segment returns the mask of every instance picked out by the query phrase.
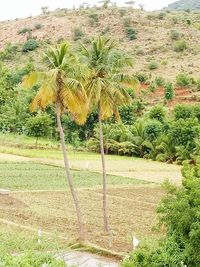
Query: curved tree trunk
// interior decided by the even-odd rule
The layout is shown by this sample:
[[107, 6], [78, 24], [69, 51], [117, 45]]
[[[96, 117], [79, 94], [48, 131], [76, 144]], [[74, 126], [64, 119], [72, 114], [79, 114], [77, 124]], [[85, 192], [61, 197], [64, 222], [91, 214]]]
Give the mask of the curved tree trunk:
[[102, 125], [101, 112], [100, 107], [98, 112], [99, 118], [99, 132], [100, 144], [101, 156], [102, 164], [103, 182], [103, 207], [104, 225], [104, 230], [107, 234], [109, 231], [108, 214], [108, 209], [107, 192], [107, 177], [106, 173], [105, 158], [104, 150], [103, 135]]
[[78, 223], [78, 227], [79, 237], [81, 241], [84, 241], [85, 239], [85, 231], [82, 216], [80, 209], [79, 200], [78, 202], [77, 194], [73, 186], [71, 173], [70, 172], [69, 164], [68, 160], [66, 147], [65, 144], [64, 132], [62, 127], [61, 120], [60, 104], [58, 101], [56, 104], [56, 109], [57, 123], [59, 131], [61, 144], [64, 160], [64, 162], [66, 174], [67, 179], [70, 189], [73, 199], [76, 210]]

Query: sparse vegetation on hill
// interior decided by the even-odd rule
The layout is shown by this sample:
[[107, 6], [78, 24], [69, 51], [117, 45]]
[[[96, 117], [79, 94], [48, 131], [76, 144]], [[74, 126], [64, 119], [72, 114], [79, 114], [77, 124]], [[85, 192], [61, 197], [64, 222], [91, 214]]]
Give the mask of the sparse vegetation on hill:
[[183, 10], [187, 11], [194, 10], [200, 10], [200, 0], [178, 0], [180, 1], [176, 1], [168, 5], [167, 9], [170, 10]]

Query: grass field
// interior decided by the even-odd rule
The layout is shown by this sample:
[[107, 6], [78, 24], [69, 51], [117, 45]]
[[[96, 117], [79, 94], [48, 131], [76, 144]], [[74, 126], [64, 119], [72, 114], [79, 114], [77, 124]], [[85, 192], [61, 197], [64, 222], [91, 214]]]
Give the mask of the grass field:
[[[33, 162], [14, 162], [10, 161], [6, 162], [1, 161], [0, 166], [0, 187], [11, 189], [12, 191], [9, 196], [0, 196], [0, 233], [6, 232], [8, 236], [7, 243], [4, 235], [3, 240], [4, 248], [14, 251], [23, 250], [26, 243], [28, 249], [32, 246], [38, 250], [36, 239], [37, 228], [51, 234], [52, 249], [57, 247], [61, 248], [65, 246], [70, 242], [76, 242], [77, 233], [76, 216], [73, 203], [65, 180], [63, 168], [45, 165]], [[160, 186], [151, 183], [146, 183], [140, 180], [118, 176], [109, 176], [109, 213], [113, 238], [112, 248], [110, 245], [110, 236], [103, 235], [101, 175], [99, 174], [86, 171], [73, 171], [74, 183], [77, 189], [83, 211], [86, 228], [89, 241], [104, 248], [120, 252], [126, 252], [132, 250], [132, 237], [134, 234], [143, 241], [147, 240], [152, 242], [158, 238], [159, 234], [151, 231], [156, 222], [155, 209], [157, 204], [163, 195], [163, 191]], [[2, 220], [18, 224], [19, 226], [12, 226], [7, 233], [8, 227]], [[35, 228], [32, 233], [21, 229], [22, 226]], [[59, 241], [54, 237], [59, 235], [65, 238], [65, 242]], [[44, 249], [49, 247], [45, 241], [43, 242]], [[16, 233], [17, 238], [15, 243], [12, 237]], [[23, 244], [23, 240], [26, 236], [27, 241]]]

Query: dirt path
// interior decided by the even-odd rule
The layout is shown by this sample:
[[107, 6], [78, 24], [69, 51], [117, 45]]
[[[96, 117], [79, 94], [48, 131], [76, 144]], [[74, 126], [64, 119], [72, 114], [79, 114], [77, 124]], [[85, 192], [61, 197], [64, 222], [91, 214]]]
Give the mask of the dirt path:
[[[157, 162], [149, 160], [137, 158], [129, 158], [131, 159], [117, 157], [112, 159], [108, 158], [106, 162], [108, 175], [109, 174], [138, 179], [157, 183], [161, 183], [167, 179], [168, 179], [173, 183], [179, 185], [181, 184], [182, 177], [181, 172], [181, 166], [173, 164], [169, 164]], [[59, 166], [64, 166], [63, 161], [61, 160], [50, 159], [38, 158], [30, 158], [16, 155], [6, 154], [0, 153], [0, 160], [20, 162], [24, 162], [24, 161], [28, 162], [32, 161], [41, 163], [46, 164], [51, 164]], [[98, 172], [101, 172], [101, 165], [100, 160], [96, 159], [92, 160], [76, 159], [70, 159], [70, 167], [74, 169], [86, 170]]]

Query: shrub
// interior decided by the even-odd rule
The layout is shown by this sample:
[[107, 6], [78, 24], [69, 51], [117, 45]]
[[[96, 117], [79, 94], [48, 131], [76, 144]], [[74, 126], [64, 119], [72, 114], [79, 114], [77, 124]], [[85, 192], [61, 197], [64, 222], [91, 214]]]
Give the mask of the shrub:
[[156, 84], [152, 82], [148, 87], [148, 90], [153, 93], [154, 93], [157, 88]]
[[174, 96], [174, 89], [173, 84], [168, 82], [164, 87], [164, 96], [166, 100], [172, 100]]
[[123, 23], [124, 27], [127, 28], [131, 26], [131, 17], [125, 17]]
[[155, 80], [155, 84], [158, 86], [164, 86], [165, 84], [165, 79], [164, 78], [159, 76], [160, 77], [156, 77]]
[[23, 46], [22, 50], [23, 52], [27, 52], [35, 50], [38, 46], [38, 42], [34, 39], [30, 39], [26, 41]]
[[155, 106], [150, 109], [149, 113], [149, 117], [150, 119], [154, 119], [160, 121], [160, 122], [164, 122], [166, 115], [166, 111], [164, 107], [161, 105], [159, 104]]
[[101, 34], [104, 35], [108, 33], [109, 31], [110, 33], [110, 27], [108, 25], [106, 28], [102, 30]]
[[94, 27], [98, 25], [99, 19], [99, 18], [97, 13], [93, 13], [89, 15], [89, 20], [90, 26]]
[[196, 82], [196, 87], [199, 92], [200, 89], [200, 79], [197, 79]]
[[154, 61], [151, 61], [148, 65], [149, 70], [153, 70], [158, 69], [158, 63]]
[[137, 39], [137, 34], [136, 30], [130, 27], [126, 28], [126, 34], [129, 39], [129, 40], [133, 40]]
[[152, 142], [153, 141], [161, 135], [163, 128], [161, 122], [156, 120], [152, 120], [148, 122], [147, 122], [145, 126], [145, 130], [144, 128], [145, 134], [147, 139]]
[[133, 252], [130, 257], [126, 259], [122, 265], [122, 267], [133, 267], [131, 266], [140, 267], [154, 266], [160, 267], [164, 266], [179, 267], [183, 266], [194, 267], [200, 266], [200, 222], [199, 218], [200, 202], [199, 203], [200, 195], [200, 164], [199, 159], [195, 165], [190, 165], [187, 161], [182, 169], [183, 178], [182, 187], [176, 187], [166, 182], [165, 187], [167, 194], [162, 200], [157, 210], [160, 222], [160, 226], [164, 226], [166, 230], [166, 236], [163, 242], [157, 247], [152, 246], [142, 248]]
[[192, 118], [192, 107], [188, 105], [180, 104], [179, 104], [175, 106], [174, 111], [174, 116], [175, 120], [184, 119]]
[[75, 27], [77, 28], [74, 28], [73, 33], [73, 40], [76, 41], [82, 38], [84, 35], [83, 31], [79, 28]]
[[165, 18], [166, 14], [167, 13], [161, 12], [157, 15], [157, 17], [158, 19], [163, 20]]
[[181, 34], [176, 30], [171, 30], [171, 35], [170, 35], [172, 40], [180, 40]]
[[174, 51], [177, 52], [182, 52], [187, 49], [187, 44], [185, 40], [179, 40], [181, 41], [177, 41], [174, 46]]
[[187, 87], [191, 85], [191, 77], [188, 75], [184, 73], [181, 73], [177, 75], [176, 80], [176, 84], [179, 86], [183, 87]]
[[27, 134], [36, 138], [36, 148], [37, 146], [37, 141], [39, 137], [45, 137], [50, 136], [51, 132], [52, 134], [52, 129], [51, 124], [52, 126], [52, 121], [48, 114], [39, 114], [33, 117], [29, 117], [31, 118], [27, 121]]
[[38, 30], [42, 28], [43, 27], [42, 24], [38, 24], [40, 23], [36, 24], [35, 24], [34, 28]]
[[137, 73], [136, 76], [139, 81], [139, 82], [144, 83], [148, 81], [148, 77], [147, 74], [143, 73]]
[[18, 34], [24, 34], [28, 32], [29, 33], [33, 30], [30, 28], [24, 28], [20, 30], [19, 29]]

